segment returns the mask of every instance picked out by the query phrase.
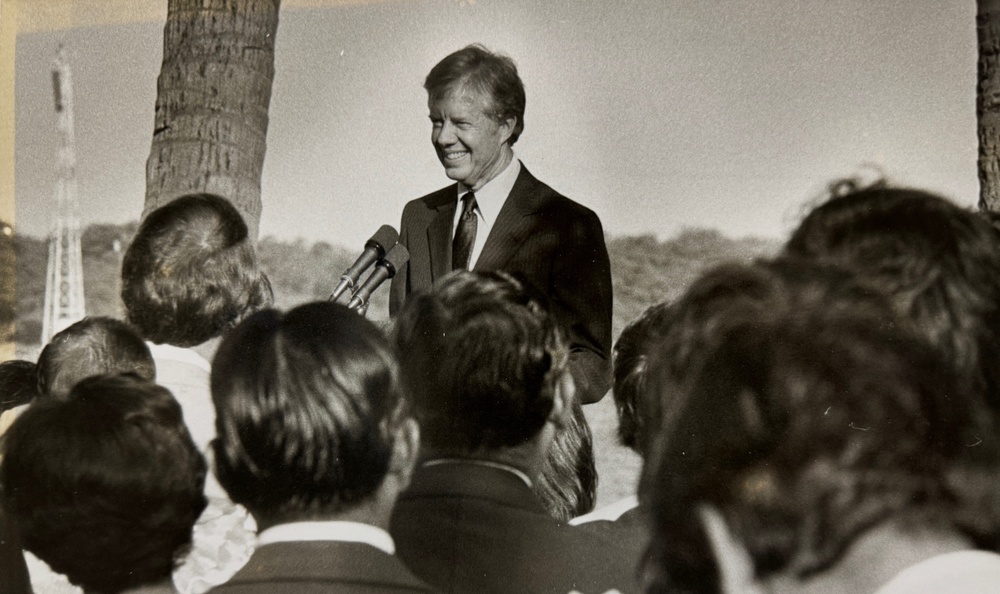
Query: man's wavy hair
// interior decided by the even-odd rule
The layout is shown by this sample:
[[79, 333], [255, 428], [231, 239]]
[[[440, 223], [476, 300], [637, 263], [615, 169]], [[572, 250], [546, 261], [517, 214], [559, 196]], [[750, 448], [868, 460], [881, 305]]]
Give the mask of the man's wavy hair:
[[76, 384], [66, 401], [50, 400], [32, 404], [13, 424], [3, 438], [3, 461], [0, 472], [5, 511], [16, 520], [23, 546], [87, 592], [114, 593], [169, 579], [174, 567], [190, 547], [193, 526], [207, 503], [203, 494], [206, 464], [185, 427], [180, 407], [168, 390], [129, 374], [90, 377]]
[[288, 522], [347, 510], [373, 496], [388, 472], [395, 430], [405, 417], [396, 358], [386, 337], [375, 325], [342, 305], [326, 302], [302, 305], [283, 314], [273, 309], [254, 313], [224, 338], [213, 361], [211, 383], [218, 437], [213, 441], [217, 476], [233, 501], [242, 504], [258, 518]]
[[1000, 536], [996, 522], [985, 535], [953, 509], [955, 498], [945, 474], [968, 450], [962, 436], [972, 417], [968, 399], [959, 389], [952, 369], [878, 293], [853, 281], [849, 273], [811, 263], [779, 261], [718, 267], [697, 281], [677, 303], [673, 322], [655, 345], [646, 401], [654, 440], [648, 451], [640, 487], [640, 498], [651, 514], [653, 538], [644, 570], [647, 592], [717, 592], [720, 584], [716, 563], [697, 512], [707, 504], [719, 510], [739, 542], [748, 549], [758, 579], [782, 571], [804, 578], [834, 566], [852, 543], [867, 530], [890, 519], [919, 528], [945, 526], [978, 538]]
[[134, 329], [124, 322], [110, 317], [86, 317], [54, 335], [39, 355], [37, 367], [38, 386], [41, 396], [45, 398], [66, 399], [74, 385], [84, 378], [96, 375], [131, 373], [145, 380], [154, 381], [156, 376], [155, 363], [148, 347]]
[[524, 116], [526, 101], [526, 94], [515, 63], [511, 58], [491, 51], [479, 44], [472, 44], [447, 56], [434, 66], [425, 80], [424, 87], [431, 101], [436, 101], [455, 91], [469, 90], [488, 100], [487, 114], [499, 124], [508, 118], [516, 118], [516, 123], [507, 144], [513, 146], [524, 129]]
[[1000, 452], [1000, 364], [1000, 238], [987, 217], [959, 206], [939, 196], [916, 189], [888, 187], [883, 181], [864, 188], [848, 180], [832, 185], [829, 199], [809, 213], [792, 235], [785, 248], [786, 254], [839, 265], [852, 270], [860, 279], [887, 295], [898, 313], [912, 322], [957, 370], [958, 379], [978, 404], [978, 438], [984, 442], [977, 450], [992, 462]]
[[539, 476], [531, 488], [552, 518], [564, 522], [593, 511], [596, 503], [598, 479], [593, 447], [593, 436], [579, 399], [574, 398], [566, 425], [558, 429]]
[[568, 372], [569, 349], [561, 329], [543, 304], [543, 298], [528, 285], [503, 272], [480, 273], [456, 270], [437, 283], [429, 292], [411, 294], [396, 319], [395, 342], [400, 355], [403, 382], [418, 421], [424, 443], [442, 451], [451, 451], [459, 454], [517, 446], [533, 438], [543, 428], [552, 410], [556, 387], [562, 374]]
[[125, 254], [122, 269], [122, 296], [128, 320], [144, 338], [158, 344], [164, 343], [182, 347], [195, 346], [220, 335], [250, 313], [269, 304], [273, 296], [269, 281], [259, 269], [254, 247], [246, 225], [236, 208], [224, 198], [211, 194], [191, 194], [176, 199], [151, 212], [143, 221]]

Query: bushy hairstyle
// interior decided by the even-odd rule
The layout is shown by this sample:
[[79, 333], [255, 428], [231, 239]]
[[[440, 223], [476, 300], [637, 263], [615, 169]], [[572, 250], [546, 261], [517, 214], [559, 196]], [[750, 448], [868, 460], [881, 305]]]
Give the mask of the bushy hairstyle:
[[25, 360], [10, 360], [0, 363], [0, 413], [31, 402], [38, 396], [38, 389], [37, 368], [36, 364]]
[[[958, 378], [980, 405], [977, 422], [982, 426], [980, 436], [992, 449], [997, 446], [996, 422], [1000, 415], [1000, 331], [1000, 240], [987, 217], [958, 206], [938, 196], [919, 190], [878, 185], [860, 190], [849, 184], [836, 184], [833, 197], [813, 210], [802, 222], [785, 247], [786, 253], [844, 266], [888, 296], [899, 314], [912, 320], [957, 371]], [[996, 450], [980, 449], [986, 456], [993, 457]]]
[[5, 509], [17, 521], [24, 547], [88, 592], [112, 593], [168, 579], [180, 554], [190, 545], [193, 525], [207, 504], [203, 493], [206, 465], [185, 428], [180, 407], [168, 390], [132, 375], [96, 376], [77, 383], [67, 401], [45, 401], [34, 404], [19, 417], [4, 436], [4, 457], [0, 472]]
[[705, 504], [716, 507], [750, 555], [759, 578], [781, 571], [804, 577], [831, 567], [862, 532], [890, 518], [915, 527], [956, 526], [945, 470], [967, 449], [961, 435], [971, 419], [950, 367], [904, 322], [896, 319], [888, 303], [837, 272], [795, 263], [780, 263], [721, 267], [704, 276], [678, 301], [675, 322], [656, 345], [647, 400], [659, 404], [654, 416], [656, 440], [647, 455], [639, 494], [652, 515], [654, 536], [647, 562], [648, 592], [717, 592], [715, 563], [696, 512]]
[[253, 244], [245, 224], [236, 208], [222, 197], [210, 194], [191, 194], [179, 198], [153, 211], [144, 219], [123, 260], [121, 293], [129, 322], [149, 341], [184, 347], [197, 345], [218, 336], [250, 313], [269, 304], [272, 298], [272, 291], [266, 276], [259, 270]]
[[621, 444], [642, 455], [647, 442], [647, 420], [644, 414], [641, 399], [645, 393], [645, 388], [650, 371], [649, 366], [649, 346], [668, 326], [672, 309], [668, 303], [659, 303], [648, 308], [624, 329], [614, 347], [614, 375], [613, 396], [619, 420], [618, 434]]
[[498, 123], [510, 118], [516, 118], [516, 123], [508, 143], [513, 146], [523, 130], [526, 99], [524, 86], [518, 74], [516, 65], [512, 59], [504, 55], [492, 52], [480, 44], [474, 44], [450, 54], [433, 67], [425, 80], [424, 87], [432, 101], [438, 100], [453, 92], [465, 89], [473, 91], [490, 102], [486, 113]]
[[258, 518], [287, 521], [335, 513], [354, 506], [373, 496], [389, 469], [394, 431], [404, 416], [397, 363], [387, 339], [375, 325], [340, 304], [321, 302], [298, 306], [285, 314], [267, 309], [249, 317], [223, 339], [212, 365], [211, 384], [218, 436], [213, 443], [218, 478], [233, 500], [247, 507]]
[[533, 438], [543, 428], [552, 410], [556, 387], [562, 374], [567, 373], [569, 352], [565, 338], [552, 315], [542, 306], [542, 297], [514, 277], [501, 272], [481, 273], [457, 270], [441, 280], [428, 292], [411, 294], [396, 319], [395, 340], [400, 357], [403, 382], [421, 429], [422, 442], [443, 451], [465, 453], [516, 446]]
[[598, 477], [594, 455], [592, 433], [579, 400], [574, 398], [567, 424], [557, 430], [540, 474], [531, 486], [551, 517], [563, 522], [593, 511], [596, 501]]
[[39, 356], [37, 367], [38, 389], [43, 397], [65, 400], [76, 383], [87, 377], [106, 374], [131, 373], [150, 381], [155, 380], [155, 364], [149, 349], [140, 336], [127, 323], [107, 317], [87, 317], [53, 336]]

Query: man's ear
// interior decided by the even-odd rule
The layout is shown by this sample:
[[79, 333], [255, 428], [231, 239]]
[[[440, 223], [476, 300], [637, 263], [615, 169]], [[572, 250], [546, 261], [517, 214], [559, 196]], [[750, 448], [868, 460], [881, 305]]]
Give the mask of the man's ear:
[[576, 396], [575, 382], [571, 373], [565, 370], [560, 376], [556, 382], [553, 392], [553, 405], [549, 415], [549, 421], [553, 423], [557, 428], [565, 427], [569, 422], [570, 416], [572, 413], [572, 404]]
[[413, 418], [407, 417], [399, 423], [395, 431], [389, 465], [388, 474], [395, 475], [399, 481], [399, 489], [403, 490], [408, 486], [417, 460], [420, 442], [419, 427], [417, 423]]
[[721, 590], [723, 594], [743, 593], [748, 594], [758, 594], [762, 591], [756, 579], [752, 559], [743, 544], [739, 542], [733, 534], [720, 511], [712, 505], [703, 504], [698, 506], [697, 513], [710, 544], [719, 573]]
[[506, 118], [500, 122], [499, 127], [502, 140], [501, 144], [510, 144], [510, 139], [514, 132], [518, 119], [513, 116]]

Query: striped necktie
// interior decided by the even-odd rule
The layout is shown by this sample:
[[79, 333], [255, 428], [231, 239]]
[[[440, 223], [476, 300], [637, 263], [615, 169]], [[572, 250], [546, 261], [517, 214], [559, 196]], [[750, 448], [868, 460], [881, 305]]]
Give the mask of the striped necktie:
[[463, 208], [462, 213], [459, 219], [452, 245], [452, 269], [468, 269], [476, 237], [478, 220], [475, 210], [477, 205], [474, 193], [469, 192], [462, 196]]

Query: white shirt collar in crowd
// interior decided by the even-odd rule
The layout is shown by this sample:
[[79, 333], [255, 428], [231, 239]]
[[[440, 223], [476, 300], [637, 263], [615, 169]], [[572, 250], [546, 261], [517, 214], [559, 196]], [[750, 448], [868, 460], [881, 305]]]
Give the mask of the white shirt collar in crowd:
[[276, 525], [261, 532], [258, 536], [257, 543], [258, 547], [269, 544], [286, 542], [325, 541], [347, 542], [367, 544], [377, 548], [389, 554], [395, 554], [395, 546], [392, 537], [384, 530], [378, 527], [363, 523], [348, 521], [303, 521]]
[[482, 466], [506, 471], [516, 476], [530, 488], [533, 488], [533, 483], [528, 475], [516, 467], [510, 465], [489, 460], [485, 460], [464, 458], [441, 458], [439, 459], [433, 459], [423, 462], [422, 467], [429, 467], [450, 464], [465, 464]]

